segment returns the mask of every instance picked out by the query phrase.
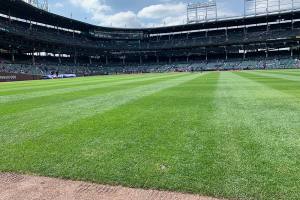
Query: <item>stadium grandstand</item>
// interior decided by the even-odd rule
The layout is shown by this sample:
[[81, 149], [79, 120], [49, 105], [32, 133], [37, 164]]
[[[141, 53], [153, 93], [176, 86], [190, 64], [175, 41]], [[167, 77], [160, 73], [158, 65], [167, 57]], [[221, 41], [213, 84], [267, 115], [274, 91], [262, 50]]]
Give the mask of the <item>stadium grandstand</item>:
[[[247, 12], [246, 7], [244, 16], [229, 18], [210, 18], [206, 15], [204, 20], [194, 20], [190, 15], [190, 23], [182, 25], [151, 28], [122, 28], [102, 27], [60, 16], [49, 12], [45, 9], [41, 9], [21, 0], [1, 0], [0, 13], [0, 73], [18, 73], [43, 76], [58, 74], [73, 74], [78, 76], [123, 73], [140, 73], [178, 71], [238, 70], [262, 69], [299, 68], [300, 12], [298, 3], [292, 0], [293, 4], [291, 8], [265, 12]], [[188, 10], [193, 8], [189, 5]]]

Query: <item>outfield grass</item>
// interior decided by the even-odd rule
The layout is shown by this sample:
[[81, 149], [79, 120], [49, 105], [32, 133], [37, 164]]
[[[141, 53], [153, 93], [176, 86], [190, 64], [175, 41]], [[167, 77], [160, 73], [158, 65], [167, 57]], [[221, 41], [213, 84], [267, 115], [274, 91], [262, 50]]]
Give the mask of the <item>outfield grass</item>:
[[15, 172], [90, 181], [99, 183], [195, 193], [203, 195], [239, 199], [300, 199], [300, 71], [287, 71], [276, 71], [231, 72], [195, 74], [183, 73], [111, 76], [58, 80], [6, 83], [0, 84], [0, 172]]

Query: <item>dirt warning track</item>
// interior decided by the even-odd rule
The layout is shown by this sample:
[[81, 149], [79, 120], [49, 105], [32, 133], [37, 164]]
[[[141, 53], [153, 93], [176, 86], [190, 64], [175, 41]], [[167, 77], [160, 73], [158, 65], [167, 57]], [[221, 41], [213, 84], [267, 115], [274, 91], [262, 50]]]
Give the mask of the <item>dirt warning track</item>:
[[218, 200], [214, 198], [170, 192], [151, 190], [134, 189], [116, 186], [108, 186], [96, 184], [77, 181], [71, 181], [59, 179], [43, 177], [31, 176], [8, 173], [0, 173], [0, 200]]

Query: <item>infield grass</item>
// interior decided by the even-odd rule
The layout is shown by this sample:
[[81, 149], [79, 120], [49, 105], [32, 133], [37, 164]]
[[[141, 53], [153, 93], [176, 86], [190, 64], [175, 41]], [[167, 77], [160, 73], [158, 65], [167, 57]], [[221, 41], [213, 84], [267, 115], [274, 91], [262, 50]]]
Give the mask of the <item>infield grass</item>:
[[89, 181], [105, 184], [186, 192], [209, 196], [238, 199], [300, 199], [300, 71], [290, 70], [280, 71], [227, 72], [216, 72], [200, 74], [181, 73], [113, 76], [11, 83], [0, 83], [0, 172], [14, 172]]

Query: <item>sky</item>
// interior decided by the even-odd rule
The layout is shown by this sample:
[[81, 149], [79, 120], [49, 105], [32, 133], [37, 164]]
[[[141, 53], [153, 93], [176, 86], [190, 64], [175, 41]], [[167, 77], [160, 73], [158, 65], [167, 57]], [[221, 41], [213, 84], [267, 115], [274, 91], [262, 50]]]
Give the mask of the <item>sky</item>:
[[[186, 23], [186, 7], [187, 3], [192, 3], [199, 2], [199, 0], [48, 0], [50, 12], [54, 12], [54, 13], [75, 19], [102, 26], [135, 28], [144, 27], [154, 27], [172, 25], [176, 25]], [[242, 15], [244, 11], [244, 0], [217, 0], [218, 16], [221, 17], [226, 16], [226, 17]], [[284, 0], [289, 1], [291, 0]]]

